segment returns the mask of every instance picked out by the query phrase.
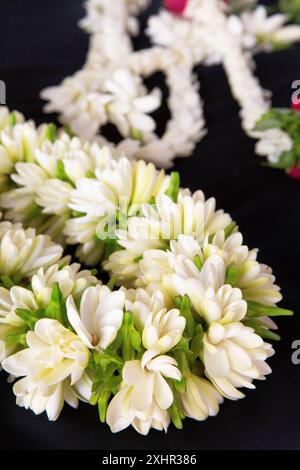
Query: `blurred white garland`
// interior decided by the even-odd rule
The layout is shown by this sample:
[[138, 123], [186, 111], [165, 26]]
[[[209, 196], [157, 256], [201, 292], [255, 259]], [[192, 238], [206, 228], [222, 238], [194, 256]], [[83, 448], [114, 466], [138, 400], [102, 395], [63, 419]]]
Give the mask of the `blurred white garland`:
[[[38, 414], [46, 412], [49, 420], [57, 420], [66, 402], [75, 409], [83, 401], [98, 407], [100, 420], [107, 423], [115, 433], [132, 425], [140, 434], [147, 434], [151, 428], [167, 431], [170, 422], [180, 429], [185, 416], [200, 421], [217, 414], [224, 398], [235, 400], [245, 397], [242, 388], [255, 389], [254, 380], [262, 380], [272, 371], [266, 361], [275, 352], [268, 341], [281, 339], [274, 331], [277, 327], [270, 317], [293, 313], [277, 306], [282, 297], [271, 269], [257, 260], [257, 250], [249, 250], [230, 215], [218, 209], [213, 198], [206, 200], [203, 192], [181, 188], [178, 173], [167, 175], [152, 164], [121, 157], [116, 149], [87, 143], [49, 125], [35, 126], [33, 122], [25, 122], [22, 114], [0, 107], [0, 204], [6, 218], [15, 223], [0, 221], [0, 364], [10, 375], [17, 404]], [[70, 257], [62, 258], [63, 249], [58, 243], [75, 245], [82, 262], [99, 267], [100, 273], [82, 270], [79, 264], [70, 264]], [[110, 279], [106, 287], [99, 278], [104, 270]]]
[[[258, 51], [269, 52], [275, 48], [284, 47], [300, 39], [300, 26], [284, 25], [288, 18], [284, 13], [268, 16], [265, 7], [259, 6], [253, 10], [243, 10], [256, 2], [243, 2], [240, 16], [232, 13], [232, 9], [223, 0], [189, 0], [181, 17], [164, 10], [149, 18], [147, 32], [153, 47], [139, 51], [134, 51], [130, 36], [138, 33], [138, 22], [134, 15], [147, 6], [149, 0], [119, 0], [115, 2], [108, 0], [89, 0], [86, 5], [87, 15], [79, 24], [91, 34], [89, 49], [86, 62], [82, 70], [65, 79], [61, 85], [45, 89], [40, 96], [49, 101], [45, 108], [46, 112], [59, 112], [62, 123], [67, 123], [76, 134], [86, 139], [95, 139], [103, 125], [110, 122], [116, 125], [124, 140], [122, 146], [128, 156], [152, 161], [162, 167], [170, 167], [174, 157], [185, 157], [191, 154], [196, 144], [206, 132], [198, 81], [193, 73], [194, 65], [201, 64], [223, 63], [231, 89], [241, 108], [242, 126], [250, 136], [264, 137], [264, 133], [253, 131], [255, 124], [270, 107], [270, 93], [263, 90], [253, 72], [254, 64], [251, 56]], [[155, 89], [149, 93], [142, 80], [160, 70], [165, 74], [169, 92], [168, 105], [172, 116], [161, 138], [155, 132], [155, 120], [148, 114], [159, 108], [161, 101], [161, 90]]]

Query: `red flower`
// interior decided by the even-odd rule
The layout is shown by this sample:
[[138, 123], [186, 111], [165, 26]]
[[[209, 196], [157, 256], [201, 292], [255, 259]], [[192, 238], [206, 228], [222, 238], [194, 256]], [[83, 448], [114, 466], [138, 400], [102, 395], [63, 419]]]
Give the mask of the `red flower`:
[[182, 15], [187, 4], [188, 0], [164, 0], [164, 4], [165, 8], [174, 13], [178, 15]]
[[300, 180], [300, 166], [295, 166], [291, 168], [288, 173], [291, 178], [298, 180]]
[[300, 111], [300, 100], [298, 104], [297, 104], [293, 102], [292, 101], [291, 108], [294, 110]]

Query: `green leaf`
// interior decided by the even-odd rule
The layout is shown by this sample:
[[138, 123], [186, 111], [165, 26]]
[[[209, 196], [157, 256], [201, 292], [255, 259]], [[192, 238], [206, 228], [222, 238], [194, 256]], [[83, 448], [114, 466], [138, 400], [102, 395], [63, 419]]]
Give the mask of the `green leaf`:
[[109, 391], [109, 392], [120, 384], [122, 380], [121, 375], [112, 375], [115, 371], [114, 369], [110, 374], [109, 371], [106, 375], [102, 375], [98, 380], [94, 382], [92, 388], [92, 392], [99, 395], [99, 393], [105, 392]]
[[67, 124], [64, 124], [63, 127], [64, 130], [71, 138], [76, 136], [76, 134], [72, 131], [71, 127]]
[[195, 334], [192, 340], [191, 345], [191, 350], [195, 355], [195, 356], [200, 358], [202, 362], [203, 360], [203, 341], [204, 333], [202, 325], [197, 325], [195, 329]]
[[98, 394], [94, 393], [92, 393], [89, 401], [89, 404], [93, 406], [97, 405], [99, 399]]
[[123, 366], [123, 360], [115, 353], [111, 351], [107, 350], [100, 352], [98, 356], [98, 359], [96, 359], [96, 364], [101, 364], [103, 368], [106, 362], [108, 365], [112, 364], [118, 366], [116, 367], [122, 368]]
[[9, 115], [8, 120], [8, 124], [10, 127], [14, 127], [16, 125], [17, 121], [16, 115], [15, 112], [11, 112]]
[[127, 214], [119, 210], [118, 210], [116, 214], [116, 218], [119, 224], [119, 228], [123, 230], [125, 230], [127, 229], [128, 219]]
[[226, 273], [225, 284], [229, 284], [233, 286], [234, 286], [237, 280], [239, 272], [239, 270], [237, 267], [233, 266], [232, 266], [228, 268]]
[[283, 127], [283, 123], [282, 120], [274, 117], [272, 118], [266, 119], [262, 118], [261, 120], [256, 123], [255, 130], [259, 131], [263, 131], [274, 128], [281, 128]]
[[104, 351], [93, 351], [88, 366], [93, 374], [92, 393], [90, 401], [90, 404], [94, 405], [98, 404], [99, 415], [101, 421], [106, 419], [105, 418], [108, 400], [113, 392], [118, 390], [119, 387], [122, 380], [121, 372], [124, 364], [122, 359], [116, 354], [108, 349]]
[[279, 7], [280, 11], [288, 15], [290, 20], [294, 23], [300, 23], [300, 1], [298, 0], [279, 0]]
[[176, 351], [180, 351], [188, 353], [191, 353], [190, 349], [189, 344], [190, 339], [186, 337], [182, 337], [178, 344], [173, 348], [172, 347], [172, 352]]
[[169, 186], [165, 194], [169, 197], [175, 202], [177, 202], [178, 194], [180, 186], [180, 176], [178, 172], [172, 172], [170, 176], [170, 181]]
[[181, 306], [182, 296], [179, 295], [174, 298], [175, 307], [179, 309], [180, 309]]
[[293, 166], [296, 159], [295, 151], [292, 149], [291, 150], [283, 152], [280, 156], [280, 157], [277, 163], [270, 163], [270, 166], [280, 169], [289, 169]]
[[132, 139], [142, 142], [143, 142], [143, 135], [141, 131], [139, 129], [135, 128], [131, 128], [131, 135]]
[[98, 409], [100, 421], [103, 423], [105, 423], [106, 419], [106, 415], [108, 404], [109, 399], [111, 395], [111, 391], [107, 390], [104, 390], [100, 395], [98, 401]]
[[177, 429], [182, 429], [183, 426], [182, 421], [185, 417], [186, 416], [183, 409], [180, 394], [176, 389], [174, 385], [174, 380], [170, 380], [168, 381], [171, 387], [173, 394], [173, 402], [171, 406], [168, 410], [172, 422]]
[[282, 340], [281, 339], [281, 337], [277, 334], [270, 330], [266, 328], [258, 321], [254, 319], [247, 319], [243, 321], [243, 324], [254, 329], [256, 333], [260, 336], [265, 339], [276, 341]]
[[76, 218], [78, 217], [82, 217], [86, 215], [85, 213], [82, 213], [78, 211], [73, 210], [71, 211], [72, 217]]
[[180, 305], [179, 307], [180, 313], [186, 320], [186, 324], [185, 331], [188, 336], [191, 337], [194, 335], [195, 327], [195, 322], [192, 311], [191, 310], [191, 304], [189, 296], [186, 293], [181, 299]]
[[201, 260], [200, 259], [199, 255], [196, 255], [193, 260], [194, 263], [199, 270], [199, 272], [202, 268], [203, 264]]
[[16, 285], [14, 281], [10, 277], [6, 275], [2, 275], [1, 277], [0, 275], [1, 284], [7, 289], [9, 289]]
[[68, 323], [65, 302], [61, 291], [58, 283], [54, 283], [52, 289], [51, 297], [50, 302], [45, 311], [45, 317], [50, 318], [57, 320], [66, 326]]
[[281, 308], [274, 306], [269, 306], [256, 302], [252, 301], [248, 301], [247, 304], [247, 317], [253, 318], [254, 317], [267, 316], [271, 317], [282, 316], [293, 316], [294, 312], [290, 310]]
[[132, 326], [130, 335], [131, 339], [131, 343], [133, 347], [137, 352], [141, 352], [141, 342], [142, 344], [141, 336], [137, 330], [136, 330], [134, 326], [133, 328]]
[[16, 315], [24, 321], [28, 326], [31, 330], [33, 330], [37, 321], [42, 318], [44, 317], [44, 310], [31, 311], [26, 309], [17, 308], [15, 311]]
[[112, 291], [114, 289], [117, 279], [115, 277], [111, 277], [108, 283], [107, 282], [107, 287]]
[[182, 393], [184, 393], [186, 389], [186, 382], [185, 378], [181, 378], [183, 379], [179, 381], [174, 379], [169, 379], [169, 383], [171, 383], [174, 388], [175, 388], [177, 392]]
[[169, 409], [168, 409], [170, 416], [172, 422], [174, 426], [178, 429], [182, 429], [183, 427], [182, 419], [178, 406], [173, 403]]
[[35, 207], [27, 213], [24, 219], [25, 224], [26, 223], [29, 223], [41, 216], [43, 213], [43, 208], [38, 206], [35, 206]]
[[21, 345], [25, 347], [28, 347], [27, 340], [26, 342], [26, 337], [27, 333], [20, 333], [22, 334], [8, 335], [6, 339], [9, 345]]
[[104, 240], [99, 240], [101, 239], [97, 238], [99, 243], [104, 243], [105, 245], [103, 257], [104, 260], [108, 259], [111, 254], [117, 251], [123, 250], [124, 248], [119, 245], [117, 239], [112, 239], [108, 238]]
[[47, 127], [45, 134], [45, 139], [49, 140], [52, 143], [54, 143], [57, 137], [57, 130], [56, 126], [52, 123], [50, 123]]
[[109, 349], [110, 350], [112, 351], [117, 350], [121, 347], [123, 340], [123, 331], [121, 326], [118, 331], [115, 340], [110, 344]]
[[122, 357], [124, 361], [128, 360], [135, 359], [136, 355], [136, 352], [142, 352], [142, 340], [140, 334], [135, 327], [134, 322], [133, 316], [132, 312], [128, 311], [124, 313], [123, 318], [122, 326], [119, 330], [116, 338], [109, 348], [113, 350], [121, 348]]
[[225, 229], [224, 232], [226, 240], [234, 231], [237, 226], [236, 222], [232, 221]]
[[86, 171], [85, 176], [87, 178], [94, 179], [95, 177], [94, 171], [93, 173], [91, 170], [87, 170], [89, 171]]
[[128, 311], [124, 313], [122, 327], [123, 338], [122, 347], [122, 356], [125, 361], [135, 359], [135, 351], [140, 352], [141, 350], [141, 338], [139, 332], [135, 328], [134, 323], [133, 316], [132, 312]]
[[57, 163], [57, 178], [74, 186], [74, 184], [72, 180], [70, 179], [65, 170], [64, 164], [62, 160], [58, 160]]

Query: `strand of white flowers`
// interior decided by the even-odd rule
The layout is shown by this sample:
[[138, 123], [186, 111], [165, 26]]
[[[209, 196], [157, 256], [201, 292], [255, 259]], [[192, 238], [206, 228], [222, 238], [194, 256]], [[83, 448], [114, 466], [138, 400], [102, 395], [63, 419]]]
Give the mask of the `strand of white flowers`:
[[[202, 104], [197, 92], [197, 88], [192, 72], [193, 66], [202, 62], [206, 65], [221, 62], [225, 68], [231, 89], [241, 108], [242, 125], [249, 135], [256, 138], [265, 138], [265, 133], [253, 133], [255, 122], [269, 109], [269, 96], [261, 87], [254, 75], [250, 52], [271, 51], [273, 43], [291, 43], [300, 39], [300, 28], [293, 25], [283, 26], [287, 19], [286, 15], [279, 14], [268, 17], [266, 7], [258, 6], [253, 13], [245, 10], [240, 17], [231, 14], [222, 2], [215, 0], [189, 0], [183, 16], [176, 16], [164, 10], [149, 18], [147, 32], [154, 47], [138, 52], [134, 52], [130, 36], [138, 33], [138, 21], [134, 16], [148, 5], [148, 0], [121, 0], [117, 3], [106, 0], [89, 0], [86, 5], [87, 15], [79, 24], [91, 34], [87, 60], [83, 69], [67, 79], [60, 86], [44, 91], [41, 96], [50, 101], [44, 110], [59, 112], [63, 121], [69, 124], [78, 135], [88, 139], [94, 138], [100, 127], [110, 121], [117, 125], [131, 151], [133, 157], [153, 161], [162, 167], [170, 167], [174, 156], [188, 156], [205, 133]], [[166, 132], [160, 139], [155, 132], [155, 124], [148, 114], [160, 105], [158, 94], [148, 94], [142, 83], [142, 78], [158, 71], [165, 73], [170, 91], [169, 103], [171, 118], [166, 127]], [[109, 105], [112, 98], [112, 93], [117, 93], [115, 105]], [[133, 122], [135, 128], [129, 129]]]
[[[187, 64], [185, 60], [181, 63], [173, 52], [158, 46], [134, 53], [130, 58], [130, 64], [133, 68], [135, 72], [147, 77], [156, 71], [164, 72], [169, 90], [168, 104], [171, 116], [171, 119], [167, 122], [165, 131], [160, 140], [154, 134], [150, 143], [137, 150], [136, 157], [152, 161], [162, 167], [167, 168], [171, 166], [174, 156], [185, 157], [189, 156], [192, 152], [196, 144], [205, 134], [205, 121], [203, 111], [203, 107], [199, 92], [200, 85], [192, 71], [192, 64]], [[157, 151], [163, 151], [163, 160]]]
[[[89, 49], [86, 63], [82, 70], [69, 79], [65, 80], [65, 86], [75, 87], [80, 96], [86, 96], [87, 104], [80, 110], [76, 110], [75, 104], [64, 105], [64, 84], [52, 91], [45, 90], [41, 95], [51, 102], [45, 107], [46, 111], [60, 111], [63, 122], [69, 123], [78, 134], [89, 139], [94, 137], [100, 126], [106, 122], [107, 118], [95, 108], [95, 103], [99, 102], [99, 107], [105, 98], [102, 92], [98, 91], [103, 85], [117, 70], [124, 69], [135, 80], [140, 81], [140, 76], [144, 76], [159, 70], [165, 72], [170, 90], [169, 104], [172, 118], [166, 127], [166, 132], [160, 139], [155, 132], [142, 132], [142, 141], [135, 141], [136, 152], [132, 153], [134, 157], [152, 161], [164, 168], [170, 167], [175, 156], [188, 156], [192, 151], [196, 143], [204, 133], [204, 120], [201, 102], [197, 92], [198, 88], [192, 73], [193, 63], [188, 64], [180, 56], [169, 50], [161, 48], [156, 48], [144, 51], [145, 55], [134, 52], [129, 33], [134, 34], [138, 30], [128, 23], [128, 5], [124, 0], [115, 5], [106, 0], [91, 0], [87, 5], [87, 17], [80, 22], [81, 26], [91, 33]], [[147, 90], [140, 88], [139, 96], [147, 97]], [[89, 121], [94, 121], [93, 125], [89, 125]], [[141, 2], [142, 7], [148, 2]], [[142, 66], [137, 67], [139, 61]]]
[[[125, 4], [118, 9], [107, 12], [107, 17], [99, 16], [90, 28], [94, 33], [91, 38], [86, 66], [95, 69], [109, 62], [119, 64], [129, 62], [131, 72], [147, 77], [157, 71], [161, 71], [165, 73], [170, 92], [168, 103], [172, 119], [167, 124], [167, 130], [160, 140], [156, 134], [149, 135], [149, 142], [139, 147], [135, 154], [135, 158], [142, 158], [148, 161], [152, 161], [164, 168], [171, 166], [171, 160], [176, 156], [189, 156], [192, 152], [196, 143], [205, 133], [204, 128], [205, 124], [202, 105], [198, 92], [199, 88], [192, 73], [193, 63], [188, 64], [169, 50], [161, 48], [154, 48], [134, 53], [130, 39], [126, 30], [126, 24], [127, 18]], [[115, 45], [108, 56], [106, 44]], [[87, 22], [83, 21], [81, 25], [86, 26]], [[164, 155], [162, 160], [160, 153]], [[140, 66], [136, 67], [139, 61]], [[115, 28], [116, 24], [120, 27]]]
[[189, 0], [185, 13], [185, 18], [191, 18], [198, 23], [199, 28], [208, 28], [202, 37], [209, 43], [213, 41], [215, 50], [220, 54], [223, 65], [227, 75], [232, 92], [240, 105], [242, 122], [244, 128], [247, 133], [251, 133], [256, 123], [260, 118], [270, 107], [270, 103], [258, 80], [253, 74], [253, 65], [249, 56], [243, 52], [242, 46], [228, 29], [226, 14], [219, 8], [217, 0]]

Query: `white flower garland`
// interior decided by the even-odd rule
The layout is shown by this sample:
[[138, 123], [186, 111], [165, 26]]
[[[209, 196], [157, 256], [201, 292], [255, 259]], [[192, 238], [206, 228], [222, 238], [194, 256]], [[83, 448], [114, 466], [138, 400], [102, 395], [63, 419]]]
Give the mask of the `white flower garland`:
[[[81, 401], [98, 406], [100, 420], [107, 423], [114, 433], [132, 425], [140, 434], [147, 434], [151, 428], [167, 431], [170, 422], [180, 429], [185, 416], [201, 421], [217, 414], [224, 398], [235, 400], [243, 397], [242, 388], [255, 388], [254, 379], [262, 379], [272, 371], [266, 361], [274, 352], [269, 340], [278, 340], [275, 324], [270, 317], [293, 313], [276, 306], [282, 297], [271, 268], [257, 262], [257, 250], [249, 250], [231, 217], [216, 207], [214, 198], [206, 200], [203, 193], [180, 188], [178, 173], [168, 175], [143, 161], [130, 161], [106, 147], [86, 143], [61, 131], [57, 134], [53, 125], [36, 127], [17, 113], [0, 108], [0, 164], [2, 185], [0, 203], [6, 217], [19, 223], [0, 222], [0, 364], [15, 380], [13, 388], [17, 404], [38, 414], [46, 412], [50, 421], [58, 418], [65, 402], [76, 409]], [[62, 257], [63, 248], [51, 241], [46, 232], [51, 233], [55, 241], [78, 245], [78, 254], [84, 263], [97, 265], [110, 276], [106, 286], [90, 272]], [[42, 234], [37, 236], [33, 228], [22, 228], [20, 221], [26, 226], [35, 226]]]
[[[244, 130], [253, 137], [264, 138], [264, 132], [254, 131], [255, 124], [270, 108], [270, 93], [264, 91], [254, 75], [251, 54], [261, 51], [269, 51], [276, 47], [290, 44], [300, 39], [300, 26], [284, 25], [288, 18], [284, 13], [268, 16], [265, 7], [259, 6], [253, 11], [243, 11], [239, 17], [233, 13], [223, 0], [189, 0], [182, 15], [178, 17], [164, 9], [149, 19], [147, 32], [154, 47], [140, 51], [134, 51], [129, 34], [138, 34], [138, 22], [133, 15], [148, 5], [148, 1], [134, 1], [88, 0], [87, 5], [87, 16], [79, 24], [91, 34], [88, 56], [84, 68], [71, 77], [66, 78], [60, 86], [50, 87], [42, 92], [42, 97], [50, 102], [44, 107], [47, 112], [59, 112], [62, 123], [67, 123], [76, 134], [85, 139], [93, 139], [105, 123], [112, 122], [125, 140], [126, 155], [151, 161], [164, 168], [171, 167], [173, 158], [189, 156], [197, 143], [205, 133], [205, 124], [201, 100], [198, 91], [199, 85], [192, 71], [196, 64], [223, 63], [231, 89], [241, 108], [241, 117]], [[168, 102], [171, 117], [161, 138], [155, 132], [155, 121], [148, 115], [160, 106], [160, 90], [154, 90], [149, 94], [141, 80], [157, 71], [165, 73], [169, 92]], [[243, 8], [254, 2], [244, 2]]]

